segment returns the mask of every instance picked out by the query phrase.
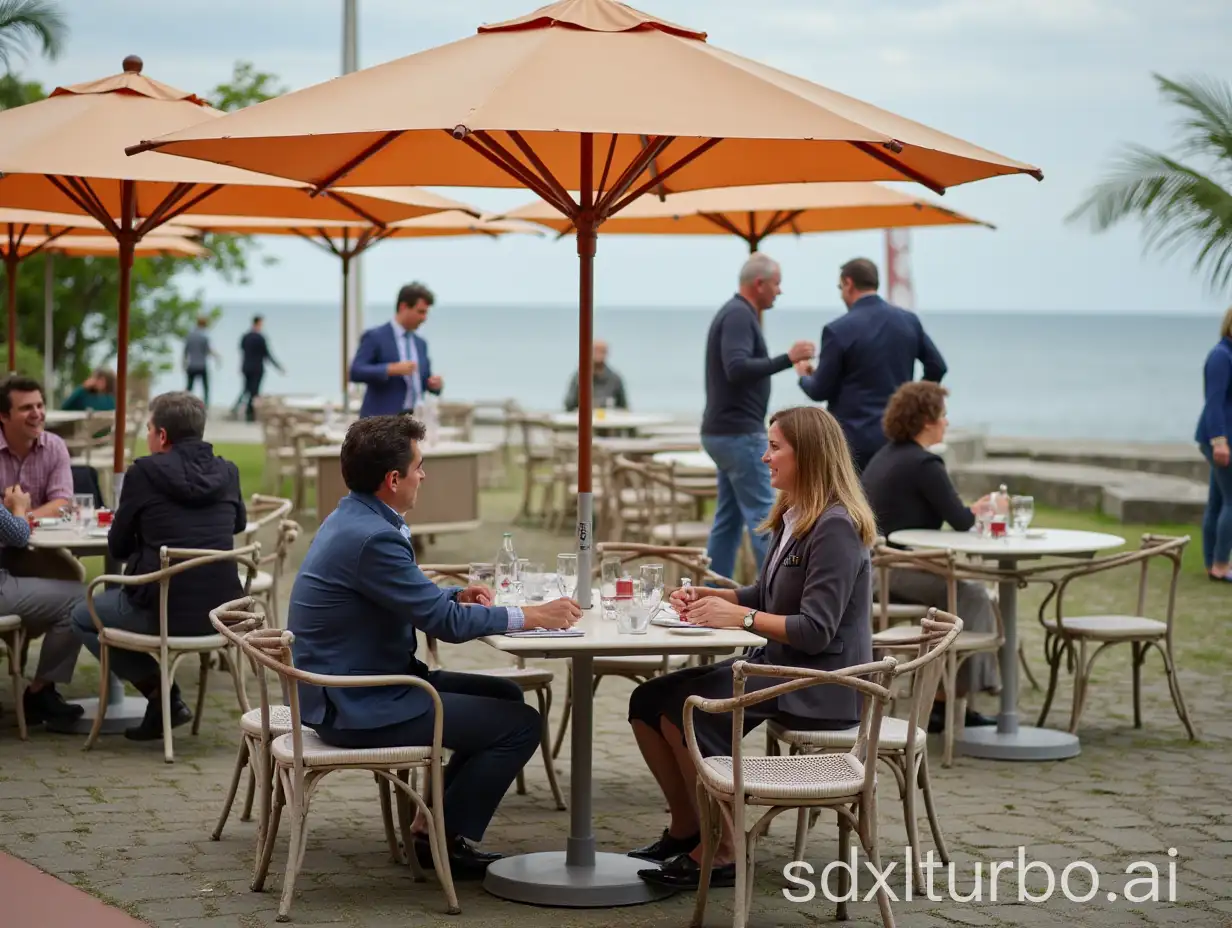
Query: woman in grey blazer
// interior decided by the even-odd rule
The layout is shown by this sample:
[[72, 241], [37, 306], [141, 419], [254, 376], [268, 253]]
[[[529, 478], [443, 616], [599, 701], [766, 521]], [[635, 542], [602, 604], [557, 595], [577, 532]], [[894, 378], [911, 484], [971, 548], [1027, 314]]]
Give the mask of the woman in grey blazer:
[[[795, 407], [771, 417], [765, 456], [778, 497], [762, 530], [772, 533], [767, 556], [756, 583], [736, 590], [689, 587], [672, 593], [672, 605], [686, 621], [713, 628], [742, 627], [768, 639], [744, 661], [831, 671], [872, 661], [870, 548], [875, 538], [875, 518], [864, 496], [841, 428], [832, 415], [818, 407]], [[699, 818], [694, 803], [695, 770], [682, 736], [684, 703], [691, 694], [714, 700], [733, 695], [732, 659], [714, 665], [688, 668], [639, 684], [630, 698], [629, 719], [641, 752], [668, 801], [672, 821], [658, 840], [629, 854], [663, 866], [638, 872], [644, 879], [677, 889], [697, 887], [700, 852]], [[859, 724], [860, 706], [856, 692], [836, 686], [810, 687], [745, 709], [745, 733], [772, 717], [797, 730], [845, 729]], [[693, 714], [699, 748], [705, 756], [731, 755], [731, 714]], [[724, 831], [711, 879], [712, 886], [732, 886], [735, 878], [731, 837]], [[750, 690], [772, 686], [776, 679], [756, 676], [746, 683]]]

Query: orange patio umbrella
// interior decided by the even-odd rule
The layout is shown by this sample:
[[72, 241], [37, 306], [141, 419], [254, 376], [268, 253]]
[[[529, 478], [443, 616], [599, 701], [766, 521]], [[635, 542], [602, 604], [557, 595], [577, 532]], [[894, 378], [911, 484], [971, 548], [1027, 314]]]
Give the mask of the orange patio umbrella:
[[[578, 602], [591, 605], [593, 260], [599, 228], [643, 195], [752, 184], [852, 181], [914, 181], [941, 194], [945, 188], [998, 175], [1022, 173], [1043, 177], [1037, 169], [712, 45], [703, 32], [662, 20], [612, 0], [561, 0], [517, 19], [482, 27], [471, 37], [328, 81], [184, 130], [135, 138], [129, 153], [159, 151], [310, 182], [320, 196], [342, 183], [358, 187], [397, 184], [528, 188], [574, 223], [579, 256]], [[595, 853], [591, 811], [588, 727], [591, 714], [590, 657], [574, 657], [573, 795], [567, 855], [537, 855], [497, 862], [484, 883], [500, 895], [529, 902], [583, 906], [625, 904], [651, 898], [645, 885], [631, 871], [632, 859]]]
[[[195, 212], [247, 215], [301, 215], [313, 218], [346, 220], [361, 219], [374, 225], [465, 206], [422, 190], [412, 199], [393, 200], [339, 189], [313, 198], [301, 183], [220, 165], [209, 165], [158, 154], [127, 158], [123, 147], [134, 139], [165, 133], [223, 116], [198, 97], [143, 76], [141, 59], [130, 55], [122, 73], [88, 83], [58, 88], [46, 99], [0, 112], [0, 206], [78, 214], [94, 219], [119, 243], [120, 293], [117, 370], [117, 418], [124, 419], [126, 397], [129, 288], [134, 247], [141, 238], [180, 215]], [[118, 430], [114, 456], [115, 473], [120, 474], [124, 463], [123, 442]]]
[[[242, 235], [297, 236], [337, 257], [342, 264], [342, 335], [341, 346], [343, 407], [347, 405], [351, 348], [349, 342], [350, 295], [349, 278], [352, 261], [375, 245], [390, 238], [451, 236], [480, 234], [492, 237], [513, 233], [542, 235], [545, 231], [536, 224], [510, 219], [489, 219], [478, 213], [455, 209], [392, 223], [380, 227], [359, 221], [338, 222], [235, 216], [191, 215], [178, 220], [185, 227], [209, 232]], [[398, 196], [398, 190], [383, 190], [386, 195]]]
[[[1020, 173], [1043, 177], [1035, 168], [709, 44], [704, 32], [659, 19], [612, 0], [561, 0], [517, 19], [481, 27], [472, 37], [327, 81], [189, 128], [146, 139], [128, 150], [135, 154], [153, 149], [309, 182], [323, 195], [340, 183], [360, 187], [395, 184], [529, 188], [573, 222], [580, 255], [579, 572], [589, 576], [591, 479], [591, 335], [593, 259], [598, 228], [644, 194], [767, 183], [910, 180], [936, 190], [993, 176]], [[582, 583], [580, 601], [589, 606], [589, 584]]]

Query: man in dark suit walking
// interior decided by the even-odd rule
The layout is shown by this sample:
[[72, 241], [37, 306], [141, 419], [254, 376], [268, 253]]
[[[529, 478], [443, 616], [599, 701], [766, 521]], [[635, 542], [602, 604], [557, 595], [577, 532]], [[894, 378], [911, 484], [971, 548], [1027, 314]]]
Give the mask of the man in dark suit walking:
[[917, 315], [885, 301], [877, 294], [879, 279], [877, 266], [870, 260], [857, 257], [840, 268], [839, 291], [848, 312], [824, 327], [816, 369], [809, 361], [795, 364], [801, 389], [811, 400], [827, 403], [827, 409], [840, 422], [850, 446], [855, 465], [860, 471], [887, 440], [882, 430], [881, 422], [887, 403], [899, 386], [914, 379], [916, 359], [923, 363], [923, 380], [940, 382], [948, 369], [942, 356], [925, 331]]
[[432, 292], [421, 283], [410, 283], [399, 290], [394, 319], [364, 332], [351, 364], [349, 375], [351, 383], [364, 383], [367, 387], [360, 411], [360, 417], [391, 414], [414, 409], [427, 393], [439, 395], [443, 387], [443, 378], [432, 373], [427, 344], [417, 333], [435, 300]]

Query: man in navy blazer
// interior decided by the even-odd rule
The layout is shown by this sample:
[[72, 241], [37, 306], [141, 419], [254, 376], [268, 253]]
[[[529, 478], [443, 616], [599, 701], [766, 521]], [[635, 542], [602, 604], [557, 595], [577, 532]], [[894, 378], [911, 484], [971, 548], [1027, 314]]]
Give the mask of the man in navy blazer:
[[[480, 877], [490, 861], [499, 857], [475, 849], [505, 792], [540, 744], [541, 720], [516, 684], [499, 678], [429, 669], [416, 656], [416, 631], [453, 643], [521, 629], [570, 627], [582, 614], [571, 598], [528, 607], [493, 607], [486, 587], [442, 589], [419, 570], [402, 513], [412, 508], [423, 478], [420, 443], [425, 427], [407, 414], [363, 418], [349, 428], [341, 450], [342, 475], [351, 492], [323, 522], [308, 551], [292, 589], [288, 627], [294, 635], [293, 656], [297, 668], [314, 673], [344, 675], [415, 675], [435, 687], [444, 709], [442, 745], [453, 753], [444, 773], [444, 819], [453, 877], [462, 879]], [[417, 686], [327, 688], [299, 683], [302, 718], [325, 743], [344, 748], [373, 748], [431, 744], [435, 714], [430, 694]], [[433, 866], [425, 826], [417, 820], [414, 851], [425, 868]]]
[[424, 284], [413, 283], [403, 286], [399, 292], [394, 319], [364, 332], [351, 364], [349, 374], [350, 382], [368, 385], [360, 409], [360, 417], [394, 414], [404, 410], [413, 410], [428, 392], [439, 396], [443, 386], [443, 378], [432, 373], [426, 341], [416, 333], [425, 320], [434, 301], [433, 293]]
[[881, 421], [890, 398], [901, 385], [914, 379], [916, 359], [923, 363], [923, 380], [940, 382], [948, 369], [942, 356], [925, 331], [917, 315], [885, 301], [877, 293], [880, 278], [875, 263], [859, 257], [844, 264], [840, 270], [839, 291], [849, 311], [823, 328], [819, 355], [815, 370], [809, 361], [796, 363], [800, 387], [811, 400], [827, 403], [827, 409], [840, 423], [848, 440], [855, 465], [861, 471], [886, 441]]

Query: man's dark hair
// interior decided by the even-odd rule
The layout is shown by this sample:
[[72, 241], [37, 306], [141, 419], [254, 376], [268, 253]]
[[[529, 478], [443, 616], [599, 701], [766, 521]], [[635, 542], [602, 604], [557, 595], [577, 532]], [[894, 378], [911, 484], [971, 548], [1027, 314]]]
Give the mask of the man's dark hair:
[[847, 262], [840, 268], [840, 279], [849, 279], [857, 290], [869, 290], [876, 291], [879, 286], [879, 274], [876, 264], [867, 258], [857, 258]]
[[45, 397], [40, 382], [30, 377], [18, 374], [12, 374], [0, 382], [0, 414], [10, 414], [12, 410], [12, 402], [11, 393], [16, 392], [38, 392]]
[[424, 425], [408, 414], [373, 416], [361, 419], [349, 426], [341, 450], [341, 469], [344, 481], [351, 491], [361, 493], [374, 493], [381, 486], [388, 472], [397, 471], [401, 476], [407, 474], [413, 458], [412, 443], [422, 441], [426, 433]]
[[252, 322], [254, 326], [263, 322], [263, 315], [257, 314], [252, 317]]
[[149, 408], [151, 420], [156, 430], [165, 430], [168, 441], [173, 445], [184, 440], [203, 439], [206, 418], [206, 408], [204, 402], [192, 393], [177, 391], [158, 395], [151, 400]]
[[422, 299], [431, 307], [434, 303], [434, 296], [431, 290], [424, 284], [417, 282], [404, 285], [399, 291], [396, 306], [403, 304], [414, 307]]

